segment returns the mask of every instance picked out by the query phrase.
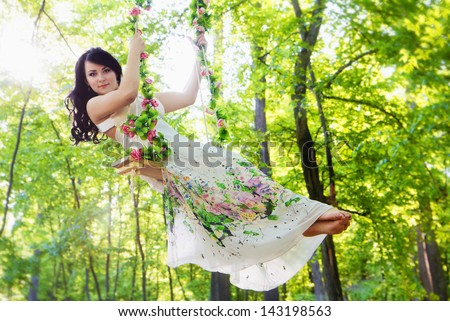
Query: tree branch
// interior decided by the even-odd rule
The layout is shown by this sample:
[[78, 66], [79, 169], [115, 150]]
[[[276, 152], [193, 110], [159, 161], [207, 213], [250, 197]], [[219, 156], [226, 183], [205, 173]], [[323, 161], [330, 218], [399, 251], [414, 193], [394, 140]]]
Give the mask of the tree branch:
[[[265, 52], [262, 56], [258, 57], [259, 60], [263, 60], [272, 52], [277, 48], [281, 46], [279, 44], [268, 51]], [[278, 43], [283, 44], [290, 38], [294, 35], [298, 34], [299, 32], [298, 33], [297, 31], [290, 34], [285, 38]]]
[[[299, 0], [291, 0], [294, 9], [295, 17], [296, 15], [297, 19], [301, 19], [303, 17], [303, 13], [298, 1]], [[299, 24], [299, 30], [303, 41], [307, 41], [306, 40], [308, 36], [308, 31], [305, 25], [305, 23], [301, 22]]]
[[328, 96], [324, 94], [322, 94], [324, 98], [341, 101], [348, 102], [356, 104], [360, 104], [368, 106], [373, 108], [383, 113], [388, 116], [393, 118], [401, 129], [405, 129], [402, 123], [398, 117], [394, 114], [390, 112], [387, 111], [379, 106], [376, 105], [371, 102], [362, 100], [348, 98], [332, 96]]
[[329, 189], [330, 193], [328, 201], [334, 206], [336, 206], [335, 176], [332, 157], [328, 131], [326, 118], [322, 107], [322, 94], [316, 90], [316, 80], [314, 71], [312, 67], [311, 62], [309, 62], [309, 68], [312, 85], [311, 85], [310, 89], [313, 93], [316, 100], [316, 104], [318, 109], [324, 140], [328, 174], [330, 184]]
[[225, 11], [215, 14], [216, 17], [220, 17], [222, 16], [228, 12], [232, 11], [248, 1], [249, 0], [242, 0], [228, 7]]
[[[0, 229], [0, 238], [3, 233], [6, 225], [8, 211], [9, 205], [9, 200], [11, 195], [13, 183], [14, 175], [14, 168], [19, 147], [21, 138], [21, 134], [23, 126], [23, 122], [26, 108], [30, 100], [31, 95], [32, 91], [32, 87], [31, 86], [26, 95], [25, 101], [22, 107], [21, 114], [18, 127], [17, 139], [11, 162], [10, 166], [9, 177], [9, 182], [6, 197], [3, 216], [2, 225]], [[42, 4], [35, 21], [34, 26], [32, 38], [32, 43], [34, 43], [35, 38], [37, 34], [38, 26], [39, 22], [41, 18], [41, 15], [44, 10], [45, 4], [45, 0], [43, 0]]]
[[298, 0], [291, 0], [292, 4], [294, 8], [294, 12], [296, 17], [299, 18], [303, 15], [301, 14], [303, 14], [300, 6]]
[[308, 33], [306, 37], [306, 42], [312, 46], [316, 43], [320, 29], [323, 19], [322, 14], [325, 8], [325, 6], [322, 0], [316, 0], [315, 3], [315, 7], [312, 14], [312, 23], [308, 31]]
[[[80, 198], [78, 193], [76, 184], [76, 180], [73, 174], [72, 168], [71, 167], [71, 163], [68, 157], [67, 156], [63, 157], [65, 158], [67, 169], [68, 175], [71, 181], [72, 187], [74, 194], [74, 207], [75, 209], [79, 209], [81, 208], [80, 203]], [[60, 135], [56, 127], [53, 122], [50, 119], [50, 123], [59, 142], [60, 142], [60, 146], [63, 146], [62, 141], [60, 137]]]
[[79, 57], [77, 55], [70, 46], [68, 42], [60, 29], [56, 23], [44, 9], [42, 9], [42, 11], [53, 24], [59, 33], [61, 37], [64, 41], [69, 49], [73, 54], [75, 57]]
[[23, 126], [23, 122], [26, 108], [29, 102], [32, 90], [31, 86], [25, 98], [25, 101], [22, 107], [18, 128], [17, 139], [10, 166], [9, 177], [9, 182], [6, 197], [3, 216], [2, 225], [0, 231], [0, 238], [3, 233], [6, 225], [10, 197], [12, 190], [14, 175], [14, 168], [19, 147], [20, 143]]
[[[0, 229], [0, 238], [4, 231], [6, 224], [8, 212], [10, 196], [12, 191], [14, 175], [14, 168], [19, 147], [21, 138], [21, 134], [23, 126], [23, 122], [26, 108], [30, 100], [32, 89], [31, 85], [25, 97], [25, 101], [22, 107], [18, 128], [17, 139], [12, 158], [10, 166], [9, 177], [9, 182], [6, 197], [3, 216], [2, 225]], [[34, 26], [32, 37], [32, 45], [34, 42], [37, 34], [39, 21], [40, 21], [42, 12], [44, 11], [45, 4], [45, 0], [43, 0], [39, 11], [35, 21]]]
[[32, 43], [34, 43], [35, 38], [37, 34], [38, 28], [38, 24], [41, 18], [42, 11], [43, 12], [44, 12], [45, 4], [45, 0], [43, 0], [39, 11], [35, 21], [34, 26], [32, 37]]
[[366, 56], [374, 53], [378, 51], [378, 49], [374, 49], [365, 52], [357, 56], [353, 59], [349, 61], [344, 65], [339, 68], [326, 83], [325, 86], [325, 88], [330, 88], [332, 83], [344, 70], [352, 65], [352, 64]]

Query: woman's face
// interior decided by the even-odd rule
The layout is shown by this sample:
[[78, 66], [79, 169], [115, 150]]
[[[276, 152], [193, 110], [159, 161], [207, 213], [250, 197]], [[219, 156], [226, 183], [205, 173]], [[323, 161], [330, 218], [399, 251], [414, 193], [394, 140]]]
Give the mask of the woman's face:
[[99, 95], [103, 95], [115, 90], [119, 87], [117, 80], [117, 76], [113, 70], [107, 66], [101, 65], [96, 64], [92, 62], [85, 60], [85, 73], [88, 85], [93, 91]]

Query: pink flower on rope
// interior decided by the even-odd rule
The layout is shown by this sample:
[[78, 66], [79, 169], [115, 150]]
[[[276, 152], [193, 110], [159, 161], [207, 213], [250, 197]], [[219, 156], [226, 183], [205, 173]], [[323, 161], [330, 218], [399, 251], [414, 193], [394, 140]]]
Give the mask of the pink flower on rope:
[[147, 135], [147, 138], [149, 142], [152, 142], [153, 140], [157, 135], [157, 133], [155, 129], [151, 130], [150, 130]]
[[208, 7], [210, 3], [210, 0], [204, 0], [204, 2]]
[[145, 79], [145, 82], [148, 84], [152, 85], [154, 82], [154, 78], [153, 77], [149, 77]]
[[123, 124], [121, 128], [122, 130], [125, 135], [128, 135], [130, 131], [130, 126], [124, 125]]
[[140, 54], [140, 59], [142, 59], [143, 60], [148, 58], [149, 56], [147, 53], [143, 52]]
[[132, 158], [138, 161], [142, 159], [142, 149], [133, 149], [130, 154]]
[[198, 26], [195, 28], [198, 32], [203, 33], [205, 32], [205, 28], [202, 26]]
[[192, 24], [195, 28], [198, 24], [198, 22], [196, 18], [192, 21]]
[[154, 108], [158, 107], [159, 104], [158, 103], [156, 99], [152, 99], [151, 98], [150, 103]]
[[202, 7], [198, 8], [198, 14], [199, 16], [203, 15], [206, 11], [206, 9]]
[[202, 77], [204, 77], [208, 75], [209, 75], [209, 76], [213, 74], [213, 70], [204, 68], [205, 69], [202, 69], [200, 73]]
[[217, 122], [217, 127], [221, 128], [225, 128], [226, 127], [226, 123], [224, 119], [219, 119]]
[[134, 17], [136, 17], [140, 15], [141, 13], [141, 11], [139, 7], [135, 7], [131, 10], [130, 10], [129, 14]]
[[128, 120], [128, 125], [132, 127], [135, 127], [135, 121], [133, 119], [129, 119], [131, 120]]
[[124, 134], [129, 137], [132, 138], [135, 136], [135, 133], [132, 129], [131, 131], [131, 127], [124, 124], [125, 125], [121, 125], [123, 126], [121, 127]]
[[209, 108], [205, 108], [205, 112], [211, 115], [215, 114], [215, 111]]
[[216, 88], [220, 89], [222, 86], [222, 82], [216, 82], [215, 84]]
[[141, 104], [142, 108], [146, 108], [148, 104], [152, 103], [151, 102], [151, 99], [149, 99], [145, 98], [145, 100], [144, 98]]

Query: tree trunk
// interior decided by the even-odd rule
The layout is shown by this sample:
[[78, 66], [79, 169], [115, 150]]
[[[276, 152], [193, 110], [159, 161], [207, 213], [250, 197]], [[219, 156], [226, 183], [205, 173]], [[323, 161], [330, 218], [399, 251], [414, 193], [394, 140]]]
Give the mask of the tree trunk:
[[[265, 137], [261, 144], [260, 154], [260, 158], [261, 162], [260, 170], [268, 176], [271, 177], [270, 155], [268, 145], [266, 138], [267, 129], [266, 112], [265, 114], [266, 103], [265, 86], [266, 82], [266, 78], [264, 75], [260, 80], [261, 83], [264, 84], [261, 91], [255, 94], [255, 115], [254, 119], [255, 127], [255, 131], [259, 132]], [[262, 56], [263, 48], [257, 45], [253, 47], [256, 54], [257, 55], [253, 55], [260, 58], [252, 64], [254, 69], [259, 67], [265, 63], [265, 55]], [[278, 288], [274, 288], [274, 289], [264, 292], [264, 301], [279, 301], [279, 292]]]
[[0, 238], [4, 231], [6, 225], [8, 213], [9, 203], [13, 185], [14, 173], [14, 168], [19, 147], [21, 138], [21, 134], [23, 126], [23, 122], [25, 114], [25, 111], [29, 103], [32, 91], [32, 88], [30, 88], [25, 98], [25, 101], [22, 107], [21, 114], [18, 127], [17, 138], [12, 158], [10, 166], [9, 175], [9, 179], [5, 202], [2, 223], [0, 229]]
[[41, 253], [41, 251], [36, 249], [31, 260], [31, 271], [32, 269], [31, 278], [31, 284], [28, 295], [28, 300], [31, 301], [38, 301], [39, 278], [40, 263], [40, 259], [39, 257]]
[[[108, 245], [108, 250], [106, 255], [105, 274], [105, 282], [106, 300], [110, 300], [110, 269], [111, 251], [112, 245], [111, 238], [112, 216], [111, 206], [110, 208], [109, 206], [108, 223], [107, 237]], [[109, 191], [109, 204], [112, 204], [112, 198], [111, 191]]]
[[326, 298], [325, 287], [324, 287], [322, 274], [319, 263], [317, 259], [317, 255], [314, 255], [313, 259], [310, 262], [311, 272], [312, 276], [312, 280], [314, 284], [314, 294], [317, 301], [322, 301], [326, 300]]
[[102, 299], [101, 291], [96, 272], [95, 273], [94, 260], [92, 254], [89, 253], [88, 257], [89, 261], [89, 267], [93, 276], [95, 287], [97, 294], [98, 300], [101, 301]]
[[423, 220], [416, 230], [417, 236], [419, 271], [420, 280], [428, 295], [428, 299], [436, 299], [436, 295], [441, 300], [446, 301], [448, 300], [447, 287], [448, 282], [445, 275], [442, 265], [439, 248], [435, 239], [435, 235], [431, 226], [431, 218], [432, 210], [429, 201], [422, 199], [420, 205]]
[[85, 284], [84, 288], [86, 297], [86, 300], [89, 301], [91, 300], [90, 296], [89, 287], [89, 270], [86, 266], [85, 271]]
[[306, 110], [303, 106], [303, 103], [306, 98], [307, 85], [307, 71], [310, 64], [311, 50], [316, 44], [322, 20], [321, 15], [323, 11], [324, 7], [320, 0], [315, 2], [317, 7], [313, 12], [312, 22], [308, 30], [307, 23], [303, 17], [303, 13], [297, 0], [292, 0], [295, 14], [299, 21], [298, 27], [302, 40], [309, 45], [308, 48], [302, 48], [297, 55], [294, 68], [294, 93], [291, 98], [295, 104], [294, 115], [296, 130], [297, 145], [301, 153], [302, 159], [302, 166], [306, 185], [310, 198], [318, 201], [325, 202], [326, 200], [323, 194], [323, 186], [320, 179], [316, 158], [316, 152], [308, 124], [308, 120]]
[[173, 279], [171, 271], [171, 269], [168, 265], [167, 267], [169, 278], [169, 285], [171, 301], [174, 301], [174, 296], [173, 283]]
[[[266, 116], [265, 110], [266, 106], [265, 89], [264, 90], [255, 94], [255, 115], [254, 119], [255, 127], [255, 131], [260, 132], [266, 138], [267, 127]], [[265, 138], [261, 143], [260, 158], [262, 165], [260, 168], [260, 170], [270, 177], [271, 175], [270, 161], [270, 157], [267, 139]], [[264, 75], [260, 80], [264, 85], [266, 82], [266, 78]], [[256, 50], [260, 53], [262, 52], [262, 48], [258, 47]]]
[[[68, 289], [66, 275], [65, 267], [64, 258], [63, 254], [60, 254], [60, 262], [57, 261], [58, 257], [55, 258], [55, 261], [53, 267], [53, 273], [54, 277], [50, 295], [52, 298], [52, 300], [57, 300], [58, 296], [58, 290], [63, 289], [64, 297], [65, 300], [68, 299]], [[60, 281], [60, 278], [62, 278], [62, 281]]]
[[135, 241], [135, 247], [133, 263], [132, 274], [131, 293], [130, 300], [133, 301], [136, 288], [137, 267], [138, 261], [138, 247]]
[[[136, 243], [138, 247], [141, 260], [141, 270], [142, 276], [141, 280], [142, 296], [143, 301], [147, 301], [146, 284], [146, 266], [145, 255], [142, 243], [140, 237], [140, 233], [139, 210], [139, 204], [140, 190], [138, 185], [137, 187], [137, 193], [132, 193], [134, 207], [136, 227]], [[133, 179], [135, 178], [130, 178]]]
[[322, 244], [322, 256], [323, 268], [324, 282], [328, 300], [335, 301], [343, 301], [343, 295], [339, 276], [338, 271], [333, 239], [331, 235], [328, 235], [325, 240]]
[[[2, 222], [0, 229], [0, 238], [4, 231], [6, 225], [8, 213], [9, 203], [13, 185], [14, 173], [14, 168], [16, 161], [17, 154], [19, 147], [21, 138], [21, 134], [23, 127], [23, 123], [25, 112], [30, 100], [33, 89], [31, 85], [26, 95], [25, 96], [25, 100], [22, 106], [17, 135], [17, 139], [14, 150], [10, 166], [8, 187], [4, 204], [4, 210]], [[39, 11], [35, 21], [31, 42], [33, 46], [36, 40], [39, 22], [41, 18], [44, 11], [45, 5], [45, 0], [43, 0]]]
[[230, 290], [229, 275], [220, 273], [218, 272], [212, 272], [211, 274], [210, 291], [210, 301], [229, 301], [231, 298], [230, 294]]
[[180, 278], [179, 274], [178, 274], [176, 269], [174, 269], [176, 275], [177, 281], [179, 285], [183, 296], [183, 300], [186, 301], [188, 300], [187, 296]]
[[[117, 254], [116, 264], [115, 271], [115, 276], [113, 294], [113, 301], [117, 300], [116, 299], [117, 289], [119, 277], [120, 269], [120, 258], [121, 258], [120, 254], [122, 235], [122, 224], [120, 223], [119, 226], [118, 238], [117, 249], [118, 249]], [[120, 205], [118, 209], [119, 213], [119, 222], [121, 222], [122, 222], [122, 213]]]
[[330, 132], [329, 134], [326, 118], [322, 106], [322, 93], [318, 91], [316, 87], [316, 83], [315, 74], [312, 68], [311, 63], [309, 63], [309, 67], [311, 80], [311, 90], [315, 97], [320, 119], [324, 141], [329, 181], [329, 191], [328, 204], [335, 206], [337, 206], [336, 194], [335, 185], [335, 175], [334, 171], [332, 155], [331, 151]]
[[[307, 84], [307, 74], [310, 64], [311, 51], [314, 47], [317, 41], [322, 21], [322, 15], [326, 5], [320, 0], [315, 0], [315, 7], [310, 18], [306, 20], [298, 0], [291, 0], [295, 14], [298, 19], [298, 28], [302, 39], [308, 46], [301, 49], [297, 55], [295, 66], [294, 94], [291, 96], [295, 104], [294, 115], [296, 130], [297, 145], [301, 153], [302, 167], [306, 186], [311, 199], [326, 203], [327, 201], [323, 191], [323, 185], [320, 179], [320, 175], [316, 160], [316, 153], [311, 133], [309, 129], [306, 109], [304, 108], [303, 103], [306, 98]], [[342, 300], [342, 292], [338, 275], [336, 260], [332, 238], [328, 236], [322, 246], [325, 287], [329, 300]], [[311, 20], [309, 24], [307, 20]]]

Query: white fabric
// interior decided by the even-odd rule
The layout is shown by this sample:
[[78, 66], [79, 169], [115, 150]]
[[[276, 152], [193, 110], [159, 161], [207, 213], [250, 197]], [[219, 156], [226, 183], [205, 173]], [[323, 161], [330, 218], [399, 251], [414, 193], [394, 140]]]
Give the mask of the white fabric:
[[99, 130], [99, 131], [104, 133], [108, 131], [110, 129], [115, 126], [114, 121], [112, 118], [109, 118], [96, 125]]
[[[141, 146], [148, 145], [148, 142], [143, 141], [136, 136], [134, 138], [130, 138], [122, 133], [120, 130], [121, 125], [127, 120], [127, 114], [132, 113], [138, 115], [142, 112], [143, 109], [141, 105], [143, 98], [142, 96], [138, 96], [134, 103], [119, 111], [111, 115], [108, 120], [112, 121], [116, 129], [115, 138], [117, 142], [121, 143], [125, 150], [126, 150], [133, 146]], [[162, 194], [164, 190], [162, 182], [154, 178], [148, 177], [149, 176], [140, 175], [140, 178], [146, 181], [152, 188]], [[158, 103], [157, 110], [160, 117], [162, 117], [166, 114], [163, 106], [161, 102], [155, 98]]]
[[[142, 176], [154, 189], [165, 193], [165, 208], [168, 224], [168, 266], [175, 267], [189, 263], [194, 263], [209, 271], [216, 271], [229, 274], [231, 283], [241, 288], [259, 291], [266, 291], [283, 284], [296, 274], [309, 260], [326, 235], [304, 238], [303, 233], [323, 214], [332, 207], [294, 193], [267, 178], [237, 153], [190, 141], [185, 137], [180, 135], [160, 117], [155, 129], [163, 134], [174, 148], [163, 170], [164, 184], [154, 179]], [[254, 197], [266, 198], [269, 193], [276, 205], [271, 213], [272, 220], [265, 217], [264, 210], [258, 214], [252, 213], [262, 204], [253, 202]], [[116, 138], [126, 149], [134, 145], [147, 144], [136, 137], [131, 139], [116, 129]], [[258, 194], [246, 192], [240, 186], [255, 179], [262, 186], [266, 186], [267, 190]], [[231, 223], [214, 223], [214, 212], [223, 220], [225, 212], [231, 218]], [[113, 116], [117, 127], [126, 120], [126, 112]], [[240, 206], [249, 208], [234, 212], [228, 210], [230, 206]], [[139, 114], [141, 110], [139, 105], [126, 111]], [[164, 116], [164, 109], [160, 101], [158, 108], [160, 116]], [[210, 216], [206, 220], [203, 215]], [[205, 155], [211, 158], [205, 160]]]

